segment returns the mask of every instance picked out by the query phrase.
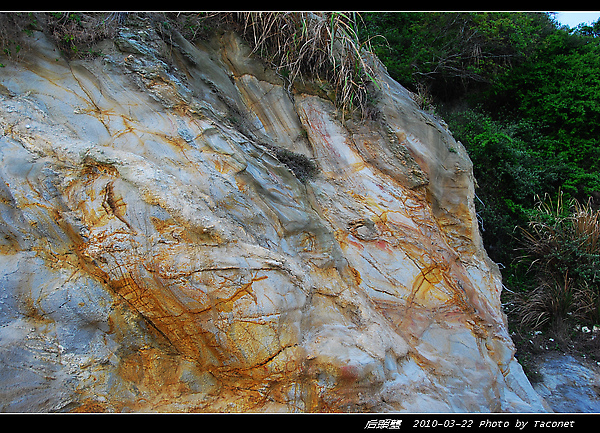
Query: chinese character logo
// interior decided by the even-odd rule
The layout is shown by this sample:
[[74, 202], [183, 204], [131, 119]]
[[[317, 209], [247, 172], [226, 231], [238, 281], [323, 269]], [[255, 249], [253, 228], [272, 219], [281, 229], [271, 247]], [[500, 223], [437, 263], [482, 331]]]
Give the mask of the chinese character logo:
[[397, 419], [381, 419], [377, 420], [369, 420], [366, 425], [364, 429], [400, 429], [401, 424], [403, 420]]

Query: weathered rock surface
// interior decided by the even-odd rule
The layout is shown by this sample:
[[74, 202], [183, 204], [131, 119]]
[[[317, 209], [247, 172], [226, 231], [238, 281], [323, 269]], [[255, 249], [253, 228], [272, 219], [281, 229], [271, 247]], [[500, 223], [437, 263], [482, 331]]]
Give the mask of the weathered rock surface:
[[[318, 95], [290, 90], [231, 33], [195, 45], [175, 36], [168, 46], [147, 26], [124, 28], [115, 40], [102, 42], [103, 57], [67, 62], [40, 32], [31, 51], [0, 70], [0, 410], [14, 412], [83, 411], [292, 411], [461, 411], [546, 411], [546, 407], [517, 364], [500, 302], [501, 278], [482, 246], [474, 210], [474, 183], [471, 164], [462, 145], [435, 119], [418, 109], [405, 89], [379, 70], [378, 121], [342, 119], [330, 101]], [[305, 158], [312, 160], [319, 171], [311, 178], [302, 178], [298, 171]], [[286, 162], [279, 150], [296, 157], [296, 166]]]
[[562, 353], [551, 353], [537, 358], [534, 364], [540, 376], [540, 380], [534, 384], [534, 389], [542, 396], [553, 411], [564, 413], [600, 413], [600, 368], [596, 363], [575, 358], [571, 355]]

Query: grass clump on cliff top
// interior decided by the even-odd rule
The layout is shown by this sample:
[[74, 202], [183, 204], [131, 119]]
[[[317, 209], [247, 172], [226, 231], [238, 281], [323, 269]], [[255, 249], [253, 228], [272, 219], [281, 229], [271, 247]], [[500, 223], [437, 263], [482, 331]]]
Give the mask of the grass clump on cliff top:
[[335, 91], [337, 106], [345, 112], [357, 109], [364, 115], [368, 112], [368, 88], [371, 82], [376, 86], [373, 70], [369, 62], [369, 41], [361, 42], [358, 34], [357, 21], [358, 14], [352, 13], [330, 12], [274, 12], [270, 13], [250, 12], [228, 14], [230, 19], [237, 24], [237, 29], [252, 47], [254, 52], [267, 61], [291, 84], [300, 77], [306, 76], [327, 81]]

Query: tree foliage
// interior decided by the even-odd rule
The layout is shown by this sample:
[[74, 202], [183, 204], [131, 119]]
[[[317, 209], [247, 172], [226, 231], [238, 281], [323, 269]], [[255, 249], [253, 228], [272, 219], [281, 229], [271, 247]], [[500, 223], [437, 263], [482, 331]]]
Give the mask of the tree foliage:
[[526, 60], [535, 49], [537, 41], [552, 28], [552, 24], [545, 19], [546, 15], [505, 13], [372, 13], [362, 15], [364, 23], [363, 30], [364, 37], [383, 36], [372, 40], [374, 50], [386, 65], [391, 76], [405, 86], [414, 90], [420, 84], [430, 88], [437, 98], [447, 101], [463, 96], [489, 83], [498, 75], [515, 65]]

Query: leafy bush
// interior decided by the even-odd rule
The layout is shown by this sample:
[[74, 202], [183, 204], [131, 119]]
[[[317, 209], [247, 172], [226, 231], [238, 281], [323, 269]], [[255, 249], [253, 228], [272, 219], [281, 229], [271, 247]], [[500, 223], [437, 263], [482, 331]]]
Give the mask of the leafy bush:
[[563, 188], [566, 192], [584, 201], [595, 191], [600, 191], [600, 149], [598, 138], [600, 131], [600, 63], [597, 59], [600, 55], [600, 45], [597, 38], [562, 29], [558, 29], [542, 41], [530, 61], [519, 65], [506, 74], [497, 77], [494, 84], [486, 94], [486, 109], [492, 109], [501, 106], [515, 118], [535, 119], [539, 133], [549, 138], [546, 150], [559, 155], [573, 164], [573, 170], [565, 180]]
[[261, 145], [271, 150], [275, 154], [276, 158], [288, 168], [295, 175], [297, 179], [304, 183], [315, 178], [319, 171], [316, 163], [312, 160], [302, 154], [293, 152], [283, 148], [268, 144], [262, 143]]

